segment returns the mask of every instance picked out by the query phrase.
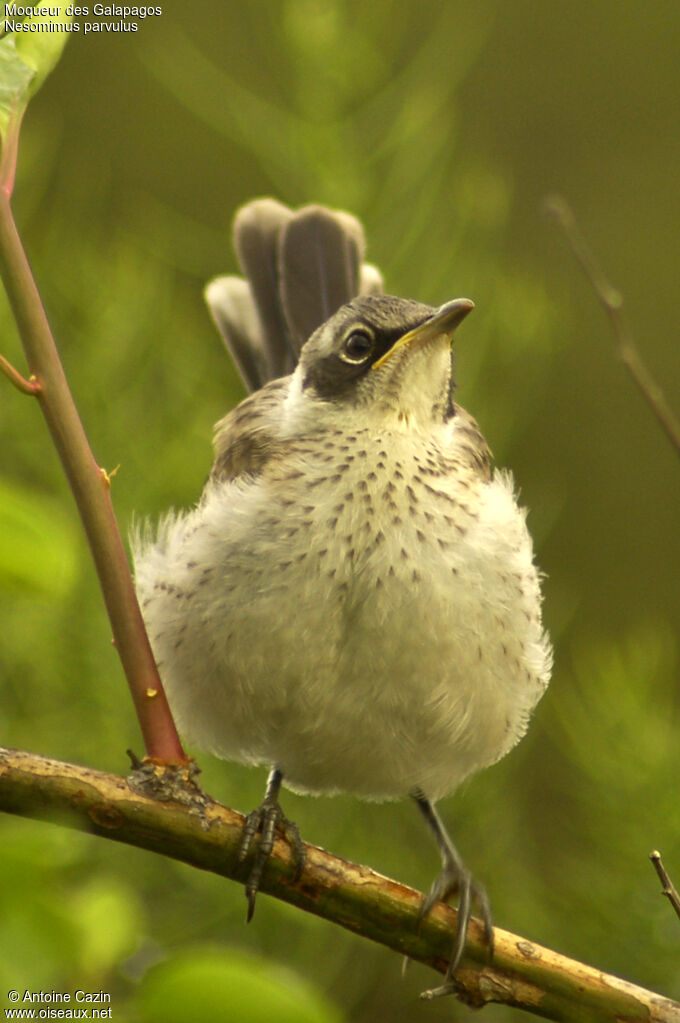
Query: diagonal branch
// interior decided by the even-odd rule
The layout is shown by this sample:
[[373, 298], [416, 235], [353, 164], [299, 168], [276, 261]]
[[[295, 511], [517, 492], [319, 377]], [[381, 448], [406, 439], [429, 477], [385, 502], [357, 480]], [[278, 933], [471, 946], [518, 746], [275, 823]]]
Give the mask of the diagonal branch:
[[[173, 775], [148, 765], [128, 779], [18, 751], [0, 749], [0, 809], [19, 815], [48, 820], [171, 857], [237, 881], [245, 881], [249, 865], [239, 863], [238, 854], [244, 818], [186, 786], [174, 787]], [[501, 1002], [552, 1020], [591, 1023], [625, 1020], [629, 1023], [680, 1023], [680, 1004], [611, 976], [497, 928], [493, 964], [487, 963], [482, 924], [472, 921], [465, 957], [456, 975], [461, 1000], [478, 1008], [489, 1002]], [[457, 919], [456, 910], [439, 903], [418, 929], [417, 920], [422, 896], [412, 889], [313, 846], [306, 846], [307, 863], [300, 881], [294, 881], [295, 868], [287, 844], [277, 839], [260, 890], [445, 973]], [[161, 786], [163, 802], [139, 791]]]
[[680, 454], [680, 423], [667, 401], [664, 394], [646, 365], [639, 351], [622, 312], [623, 299], [619, 291], [614, 288], [601, 271], [568, 203], [562, 196], [553, 196], [546, 200], [546, 210], [558, 223], [564, 232], [574, 254], [610, 320], [618, 348], [618, 354], [636, 385], [661, 425], [678, 454]]
[[0, 178], [0, 271], [25, 350], [31, 376], [28, 381], [4, 359], [1, 370], [20, 389], [36, 396], [49, 428], [77, 504], [97, 570], [116, 645], [131, 691], [147, 752], [150, 756], [183, 762], [185, 757], [158, 674], [144, 626], [110, 496], [110, 478], [96, 463], [69, 388], [38, 290], [13, 217], [10, 202], [11, 184]]

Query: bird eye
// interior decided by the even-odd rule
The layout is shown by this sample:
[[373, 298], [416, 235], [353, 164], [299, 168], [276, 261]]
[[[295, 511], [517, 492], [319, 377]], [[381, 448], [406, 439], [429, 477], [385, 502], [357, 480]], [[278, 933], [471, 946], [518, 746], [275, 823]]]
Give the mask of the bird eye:
[[359, 364], [365, 361], [372, 353], [374, 344], [373, 339], [366, 331], [360, 330], [354, 330], [344, 340], [341, 352], [340, 354], [344, 361], [355, 364]]

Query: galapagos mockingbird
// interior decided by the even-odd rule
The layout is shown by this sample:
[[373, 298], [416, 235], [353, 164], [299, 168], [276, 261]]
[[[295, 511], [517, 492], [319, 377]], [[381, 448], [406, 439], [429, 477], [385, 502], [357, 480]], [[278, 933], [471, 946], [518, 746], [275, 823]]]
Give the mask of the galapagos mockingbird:
[[446, 980], [430, 995], [447, 993], [464, 948], [472, 901], [481, 909], [490, 946], [493, 936], [487, 898], [459, 857], [433, 804], [473, 772], [500, 759], [519, 741], [550, 678], [552, 650], [541, 623], [541, 596], [529, 533], [508, 472], [492, 470], [489, 449], [474, 419], [453, 401], [451, 342], [454, 331], [474, 307], [463, 297], [436, 307], [383, 294], [379, 272], [365, 263], [362, 226], [350, 215], [312, 206], [295, 212], [268, 198], [243, 206], [235, 220], [235, 246], [245, 277], [218, 278], [206, 288], [208, 305], [251, 394], [216, 425], [214, 466], [199, 502], [190, 512], [170, 513], [155, 531], [136, 539], [136, 586], [158, 665], [178, 726], [189, 741], [224, 758], [272, 767], [264, 803], [246, 819], [241, 855], [254, 857], [246, 890], [250, 915], [277, 829], [289, 837], [301, 871], [304, 857], [297, 830], [280, 811], [280, 784], [299, 792], [348, 792], [373, 801], [413, 796], [437, 841], [444, 867], [423, 904], [421, 916], [438, 900], [459, 893], [458, 926]]

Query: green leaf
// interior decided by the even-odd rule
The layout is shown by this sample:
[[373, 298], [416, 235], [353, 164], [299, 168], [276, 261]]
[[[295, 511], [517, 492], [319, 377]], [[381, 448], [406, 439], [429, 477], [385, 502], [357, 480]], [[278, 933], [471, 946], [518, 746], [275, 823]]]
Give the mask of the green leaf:
[[57, 14], [25, 17], [23, 21], [24, 25], [32, 26], [30, 30], [17, 33], [16, 50], [21, 59], [36, 73], [30, 84], [28, 98], [35, 94], [59, 60], [64, 47], [70, 35], [70, 27], [73, 21], [73, 15], [65, 13], [67, 5], [54, 3], [50, 0], [49, 6], [42, 7], [51, 11], [58, 10]]
[[0, 42], [0, 136], [4, 139], [6, 135], [9, 122], [12, 116], [20, 113], [27, 103], [29, 86], [36, 73], [17, 53], [15, 35], [6, 35]]
[[139, 998], [139, 1019], [145, 1023], [187, 1023], [212, 1023], [216, 1020], [233, 1020], [239, 1023], [332, 1023], [340, 1023], [341, 1015], [325, 998], [297, 975], [266, 960], [229, 949], [207, 947], [180, 954], [151, 969], [143, 982]]
[[[10, 119], [20, 116], [31, 98], [57, 63], [70, 33], [73, 16], [65, 13], [66, 5], [50, 3], [49, 10], [58, 10], [58, 14], [29, 16], [4, 19], [3, 26], [8, 32], [0, 41], [0, 135], [5, 139]], [[11, 31], [12, 26], [16, 27], [16, 31]]]

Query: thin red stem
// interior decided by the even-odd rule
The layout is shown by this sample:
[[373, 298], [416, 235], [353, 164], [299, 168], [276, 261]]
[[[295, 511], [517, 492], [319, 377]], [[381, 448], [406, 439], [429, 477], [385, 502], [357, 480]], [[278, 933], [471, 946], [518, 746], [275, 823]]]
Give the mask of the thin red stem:
[[[148, 756], [167, 761], [186, 760], [159, 677], [143, 623], [122, 541], [111, 502], [109, 481], [95, 461], [70, 391], [35, 282], [15, 224], [10, 205], [11, 182], [0, 181], [0, 270], [18, 327], [35, 387], [35, 392], [73, 492], [94, 559], [119, 655], [129, 684]], [[12, 168], [14, 161], [10, 159], [2, 169]]]
[[39, 390], [39, 385], [33, 380], [29, 380], [24, 377], [4, 356], [0, 355], [0, 370], [15, 387], [22, 393], [32, 396], [36, 396]]

